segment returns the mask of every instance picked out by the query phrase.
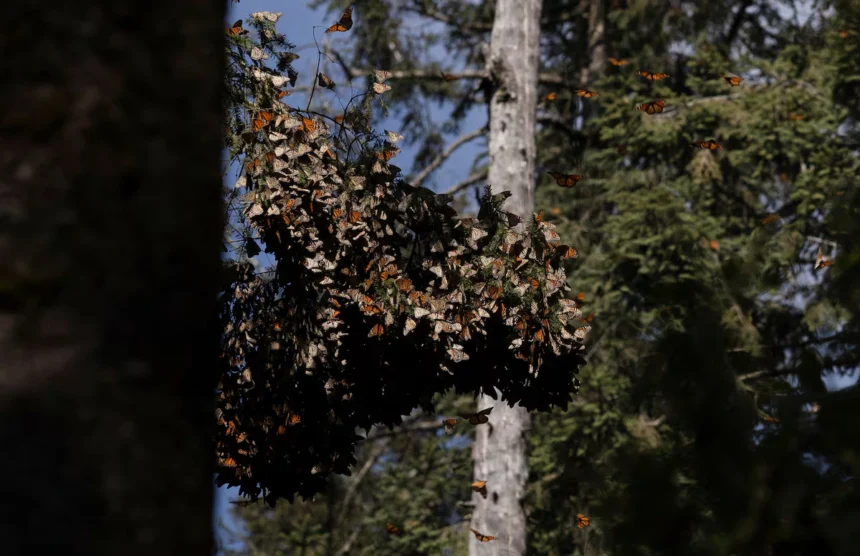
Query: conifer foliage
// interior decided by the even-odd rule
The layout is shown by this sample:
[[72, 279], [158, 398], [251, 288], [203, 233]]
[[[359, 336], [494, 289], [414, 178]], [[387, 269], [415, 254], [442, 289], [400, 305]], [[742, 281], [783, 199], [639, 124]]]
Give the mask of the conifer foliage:
[[[228, 262], [221, 306], [223, 333], [216, 408], [218, 484], [236, 485], [253, 500], [262, 494], [269, 503], [299, 494], [307, 498], [323, 489], [329, 473], [347, 474], [354, 463], [355, 428], [370, 429], [374, 424], [395, 425], [416, 406], [431, 411], [433, 395], [454, 388], [461, 392], [500, 391], [505, 400], [534, 410], [566, 405], [577, 388], [576, 369], [582, 364], [581, 347], [589, 329], [574, 301], [563, 296], [569, 288], [562, 261], [571, 254], [551, 225], [538, 214], [521, 233], [512, 230], [520, 219], [500, 209], [507, 195], [485, 191], [477, 218], [460, 218], [450, 206], [451, 197], [408, 185], [389, 161], [396, 155], [398, 134], [377, 135], [366, 125], [375, 101], [387, 89], [375, 86], [353, 101], [342, 120], [289, 106], [286, 85], [297, 82], [290, 45], [274, 28], [280, 14], [252, 13], [247, 34], [240, 21], [228, 30], [229, 92], [227, 147], [243, 167], [233, 196], [239, 254]], [[277, 262], [270, 273], [256, 273], [247, 258], [259, 254], [260, 247]], [[385, 83], [386, 72], [377, 70], [374, 84]]]

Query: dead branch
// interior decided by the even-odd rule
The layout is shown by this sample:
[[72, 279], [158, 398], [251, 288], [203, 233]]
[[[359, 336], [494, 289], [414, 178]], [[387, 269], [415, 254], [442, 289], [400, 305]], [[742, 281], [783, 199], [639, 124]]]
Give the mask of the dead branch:
[[469, 133], [461, 136], [451, 143], [445, 151], [441, 153], [425, 168], [412, 180], [408, 180], [412, 185], [417, 187], [421, 185], [431, 173], [435, 170], [447, 159], [452, 155], [455, 150], [464, 144], [478, 137], [485, 135], [488, 131], [488, 127], [485, 126]]

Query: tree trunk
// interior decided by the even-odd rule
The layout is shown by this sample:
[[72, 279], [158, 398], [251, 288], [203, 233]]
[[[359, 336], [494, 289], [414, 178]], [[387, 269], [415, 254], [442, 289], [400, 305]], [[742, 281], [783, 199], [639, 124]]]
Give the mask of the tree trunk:
[[125, 0], [66, 2], [9, 2], [4, 15], [10, 23], [2, 36], [0, 142], [0, 442], [4, 446], [1, 530], [3, 555], [31, 554], [34, 547], [47, 547], [58, 553], [100, 555], [211, 554], [213, 450], [210, 445], [217, 334], [213, 322], [222, 233], [220, 158], [223, 137], [221, 103], [225, 3], [216, 1]]
[[[536, 153], [536, 112], [541, 0], [497, 0], [488, 64], [497, 86], [490, 104], [489, 166], [487, 182], [498, 190], [509, 189], [512, 193], [505, 209], [521, 216], [526, 222], [534, 210], [534, 180]], [[482, 544], [472, 535], [469, 544], [469, 556], [506, 555], [524, 555], [526, 548], [526, 521], [523, 503], [528, 472], [526, 435], [530, 422], [528, 412], [518, 405], [512, 408], [483, 394], [479, 399], [478, 410], [494, 405], [489, 425], [477, 427], [474, 450], [475, 480], [487, 480], [488, 497], [485, 501], [479, 494], [473, 494], [474, 508], [471, 527], [483, 534], [495, 536], [495, 540]]]

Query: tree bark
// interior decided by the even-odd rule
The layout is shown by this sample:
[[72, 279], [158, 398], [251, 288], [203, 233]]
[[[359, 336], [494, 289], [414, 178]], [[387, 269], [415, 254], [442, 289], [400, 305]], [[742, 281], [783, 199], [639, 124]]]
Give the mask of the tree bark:
[[[487, 182], [498, 190], [510, 190], [512, 194], [505, 209], [520, 216], [527, 222], [534, 209], [534, 178], [536, 158], [536, 110], [538, 77], [541, 0], [497, 0], [488, 65], [496, 86], [490, 105], [489, 166]], [[488, 496], [486, 500], [477, 493], [473, 494], [474, 508], [471, 527], [483, 534], [495, 536], [495, 540], [482, 544], [472, 535], [469, 544], [469, 556], [524, 555], [526, 548], [526, 521], [523, 503], [528, 472], [526, 435], [530, 425], [528, 412], [518, 405], [512, 408], [483, 394], [479, 397], [478, 410], [494, 405], [489, 424], [477, 427], [474, 450], [475, 480], [487, 480]]]
[[53, 548], [58, 553], [102, 555], [211, 554], [213, 450], [210, 445], [217, 335], [213, 322], [222, 233], [220, 157], [223, 141], [221, 104], [225, 2], [196, 0], [175, 1], [88, 0], [72, 3], [50, 0], [38, 3], [10, 2], [4, 15], [10, 23], [1, 36], [0, 143], [0, 442], [5, 448], [0, 526], [3, 554], [31, 554], [34, 547]]

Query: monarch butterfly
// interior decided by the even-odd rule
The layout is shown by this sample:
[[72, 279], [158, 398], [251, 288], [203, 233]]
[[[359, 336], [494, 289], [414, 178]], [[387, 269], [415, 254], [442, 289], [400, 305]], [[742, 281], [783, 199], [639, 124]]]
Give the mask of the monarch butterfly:
[[231, 457], [227, 457], [221, 461], [221, 464], [226, 467], [236, 467], [237, 465], [236, 461]]
[[266, 162], [271, 165], [273, 164], [275, 159], [275, 155], [274, 152], [270, 152], [266, 153], [265, 158]]
[[251, 161], [247, 162], [245, 166], [248, 171], [252, 171], [256, 168], [257, 168], [261, 166], [261, 162], [259, 158], [256, 158]]
[[440, 74], [444, 80], [449, 82], [457, 79], [458, 78], [454, 75], [443, 72], [440, 72]]
[[815, 271], [819, 268], [824, 268], [833, 265], [834, 263], [832, 260], [826, 259], [823, 255], [821, 248], [819, 246], [814, 269]]
[[585, 298], [585, 294], [584, 292], [580, 292], [576, 294], [575, 299], [580, 302], [584, 302]]
[[556, 252], [564, 259], [578, 258], [578, 253], [575, 248], [565, 245], [558, 245], [556, 248]]
[[555, 92], [551, 92], [549, 93], [543, 97], [543, 100], [548, 101], [552, 101], [556, 99], [556, 94]]
[[254, 118], [252, 121], [252, 129], [255, 133], [259, 131], [265, 126], [267, 122], [261, 118]]
[[351, 212], [350, 210], [348, 217], [350, 222], [352, 223], [356, 223], [360, 221], [361, 219], [361, 213], [358, 211], [352, 210]]
[[539, 289], [540, 283], [537, 279], [533, 278], [528, 278], [529, 282], [532, 288], [532, 289], [536, 290]]
[[351, 29], [353, 25], [352, 14], [352, 7], [348, 7], [342, 15], [338, 22], [326, 29], [325, 33], [336, 32], [345, 32]]
[[593, 321], [595, 315], [596, 314], [592, 313], [582, 318], [584, 319], [581, 319], [585, 322], [590, 323]]
[[478, 540], [478, 541], [483, 543], [491, 541], [495, 539], [495, 537], [493, 536], [484, 535], [476, 530], [470, 528], [470, 530], [475, 536]]
[[698, 143], [694, 143], [694, 146], [698, 146], [702, 149], [709, 150], [715, 150], [723, 148], [721, 144], [713, 140], [706, 140]]
[[566, 188], [570, 188], [574, 186], [583, 179], [583, 175], [571, 174], [565, 174], [558, 172], [551, 171], [547, 173], [555, 179], [558, 186]]
[[409, 291], [411, 285], [411, 281], [407, 278], [400, 278], [395, 280], [395, 284], [399, 291], [404, 292]]
[[494, 407], [490, 407], [475, 413], [459, 414], [460, 417], [469, 421], [469, 423], [476, 426], [480, 424], [484, 424], [488, 422], [488, 417]]
[[796, 113], [792, 113], [788, 115], [791, 120], [798, 121], [803, 120], [805, 116], [802, 114]]
[[839, 36], [844, 39], [848, 37], [849, 35], [849, 31], [845, 30], [841, 30], [840, 32], [839, 30]]
[[720, 246], [718, 241], [716, 240], [710, 240], [709, 245], [710, 248], [715, 251], [719, 251]]
[[474, 481], [471, 486], [473, 491], [481, 494], [484, 499], [486, 499], [488, 494], [486, 487], [486, 481]]
[[389, 142], [394, 143], [395, 143], [403, 139], [405, 137], [395, 132], [387, 130], [384, 131], [384, 132]]
[[289, 91], [283, 90], [279, 90], [276, 95], [276, 98], [279, 100], [291, 94]]
[[661, 73], [654, 73], [642, 70], [638, 72], [639, 75], [646, 78], [647, 80], [654, 81], [658, 81], [669, 77], [669, 74]]
[[541, 343], [545, 341], [545, 336], [543, 330], [544, 329], [539, 329], [535, 332], [534, 337], [535, 341]]
[[657, 113], [662, 113], [664, 108], [665, 104], [663, 100], [658, 99], [654, 101], [638, 105], [636, 108], [638, 111], [642, 111], [650, 115]]
[[443, 423], [446, 434], [453, 434], [454, 430], [454, 426], [459, 422], [459, 419], [444, 419]]
[[485, 292], [485, 296], [491, 299], [496, 299], [500, 296], [502, 292], [502, 287], [495, 285], [490, 285]]
[[248, 34], [247, 30], [243, 29], [242, 24], [243, 26], [243, 20], [240, 19], [233, 23], [233, 25], [229, 28], [227, 30], [228, 35], [232, 36], [236, 36]]
[[401, 532], [400, 528], [394, 525], [390, 522], [386, 522], [385, 528], [387, 532], [388, 533], [394, 535], [399, 535]]
[[368, 337], [372, 337], [381, 336], [384, 332], [384, 328], [382, 324], [375, 324], [371, 329], [368, 335]]
[[393, 75], [390, 71], [382, 70], [374, 70], [375, 81], [382, 83]]
[[400, 152], [400, 149], [389, 145], [376, 153], [376, 157], [380, 160], [389, 161], [396, 155]]
[[582, 514], [577, 514], [576, 516], [576, 520], [577, 526], [581, 529], [589, 525], [590, 521], [590, 519], [586, 516]]
[[625, 59], [618, 59], [613, 57], [609, 57], [608, 59], [610, 63], [614, 66], [618, 67], [619, 66], [623, 66], [629, 63], [629, 60]]
[[337, 87], [336, 86], [333, 80], [327, 76], [321, 73], [318, 73], [318, 86], [328, 89], [333, 90]]
[[779, 220], [780, 218], [779, 214], [773, 213], [768, 215], [763, 219], [762, 220], [762, 225], [766, 225]]
[[597, 92], [585, 89], [576, 89], [574, 91], [576, 95], [582, 97], [586, 98], [590, 98], [598, 96]]
[[372, 87], [373, 91], [377, 94], [382, 94], [388, 91], [392, 88], [391, 86], [383, 83], [374, 83]]
[[740, 84], [743, 80], [743, 78], [736, 76], [722, 76], [726, 83], [734, 87], [739, 86]]
[[301, 417], [298, 415], [294, 413], [290, 413], [288, 416], [287, 423], [289, 425], [293, 425], [301, 423]]
[[315, 131], [316, 127], [316, 126], [315, 122], [311, 119], [307, 118], [302, 118], [302, 123], [305, 130], [305, 131], [309, 133]]

